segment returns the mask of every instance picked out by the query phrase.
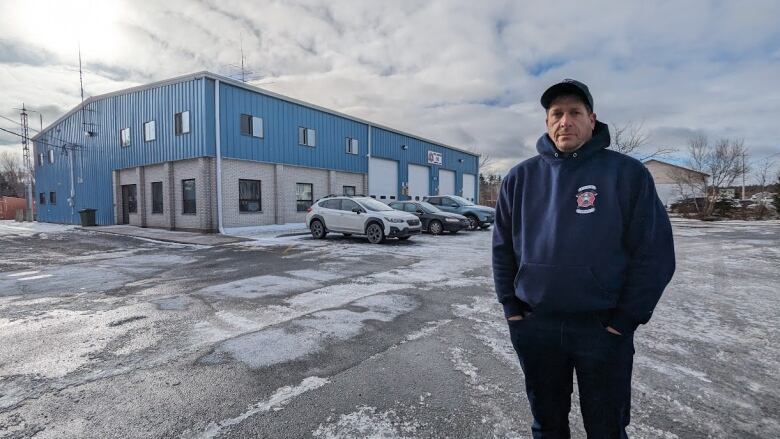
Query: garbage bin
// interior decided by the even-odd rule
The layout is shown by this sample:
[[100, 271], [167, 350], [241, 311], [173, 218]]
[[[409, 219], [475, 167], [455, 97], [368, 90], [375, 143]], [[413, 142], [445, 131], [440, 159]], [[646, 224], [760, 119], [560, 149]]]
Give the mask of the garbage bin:
[[81, 226], [96, 226], [95, 213], [97, 209], [86, 208], [88, 209], [83, 209], [79, 211], [80, 216]]

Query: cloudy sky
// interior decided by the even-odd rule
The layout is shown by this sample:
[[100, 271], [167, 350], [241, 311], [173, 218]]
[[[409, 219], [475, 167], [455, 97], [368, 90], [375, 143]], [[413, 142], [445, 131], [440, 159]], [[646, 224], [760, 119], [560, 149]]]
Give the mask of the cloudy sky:
[[[545, 87], [568, 76], [590, 85], [598, 118], [611, 125], [642, 124], [649, 137], [649, 147], [679, 148], [677, 160], [683, 159], [687, 139], [696, 134], [744, 139], [755, 161], [771, 155], [780, 163], [780, 2], [775, 0], [711, 1], [578, 1], [564, 2], [465, 0], [374, 1], [366, 0], [177, 0], [159, 1], [71, 0], [0, 0], [0, 115], [18, 121], [21, 102], [42, 114], [44, 126], [79, 103], [78, 45], [81, 41], [86, 97], [205, 69], [238, 79], [242, 44], [252, 85], [491, 156], [493, 170], [501, 172], [535, 153], [535, 142], [544, 131], [544, 115], [538, 101]], [[19, 138], [0, 131], [0, 150], [21, 151]], [[18, 130], [18, 125], [0, 117], [0, 128]], [[37, 112], [31, 127], [40, 127]]]

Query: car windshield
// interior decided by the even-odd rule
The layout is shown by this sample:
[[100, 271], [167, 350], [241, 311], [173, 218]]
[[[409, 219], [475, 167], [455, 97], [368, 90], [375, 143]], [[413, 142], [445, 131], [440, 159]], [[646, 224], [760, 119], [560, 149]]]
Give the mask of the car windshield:
[[359, 203], [364, 206], [367, 210], [376, 211], [390, 211], [394, 210], [394, 209], [383, 203], [379, 201], [370, 198], [359, 199]]
[[419, 205], [425, 213], [433, 213], [438, 212], [441, 210], [440, 209], [433, 205], [427, 202], [420, 202]]
[[474, 205], [474, 203], [464, 198], [457, 196], [450, 196], [450, 198], [456, 201], [460, 204], [464, 206], [470, 206]]

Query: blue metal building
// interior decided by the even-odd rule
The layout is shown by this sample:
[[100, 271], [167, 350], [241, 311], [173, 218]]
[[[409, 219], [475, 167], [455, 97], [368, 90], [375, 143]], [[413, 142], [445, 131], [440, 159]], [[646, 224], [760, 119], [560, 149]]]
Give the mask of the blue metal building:
[[128, 223], [141, 226], [214, 231], [227, 227], [302, 222], [307, 204], [329, 193], [364, 193], [386, 202], [438, 194], [456, 194], [475, 200], [478, 196], [479, 155], [267, 91], [207, 71], [89, 98], [34, 137], [36, 194], [39, 221], [77, 224], [80, 209], [93, 208], [99, 225]]

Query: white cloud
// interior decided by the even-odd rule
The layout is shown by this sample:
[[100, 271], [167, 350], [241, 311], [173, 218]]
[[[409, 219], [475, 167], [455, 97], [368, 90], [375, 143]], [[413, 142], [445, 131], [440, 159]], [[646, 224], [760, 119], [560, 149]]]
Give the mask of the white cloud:
[[[352, 0], [310, 1], [142, 1], [68, 2], [71, 7], [48, 7], [55, 3], [41, 0], [13, 0], [0, 5], [0, 111], [5, 116], [22, 101], [33, 107], [46, 105], [64, 111], [78, 103], [77, 34], [81, 34], [88, 96], [203, 69], [235, 75], [242, 41], [246, 60], [258, 86], [492, 156], [501, 171], [535, 153], [535, 140], [544, 132], [543, 114], [537, 100], [547, 85], [566, 77], [580, 78], [592, 88], [599, 118], [611, 124], [642, 121], [656, 144], [683, 146], [690, 132], [742, 138], [758, 153], [780, 151], [774, 120], [780, 116], [780, 93], [772, 84], [780, 71], [780, 34], [775, 28], [780, 4], [771, 0], [744, 2], [698, 1], [679, 3], [597, 1], [547, 4], [511, 0], [478, 2], [449, 0], [374, 2]], [[25, 27], [32, 8], [37, 21], [50, 25], [47, 29]]]

